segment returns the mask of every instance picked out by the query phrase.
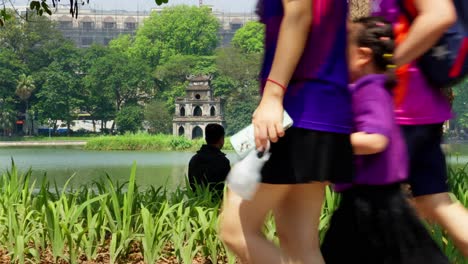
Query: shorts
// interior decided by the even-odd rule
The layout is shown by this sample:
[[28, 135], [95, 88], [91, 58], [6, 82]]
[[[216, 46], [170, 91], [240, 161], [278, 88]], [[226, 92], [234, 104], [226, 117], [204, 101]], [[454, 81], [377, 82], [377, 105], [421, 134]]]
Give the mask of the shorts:
[[342, 193], [342, 199], [339, 207], [332, 216], [329, 228], [322, 243], [321, 250], [325, 263], [330, 264], [357, 263], [364, 264], [374, 264], [378, 263], [393, 264], [449, 264], [449, 260], [438, 247], [417, 215], [409, 204], [399, 184], [383, 186], [357, 186]]
[[442, 129], [442, 124], [434, 124], [430, 125], [407, 125], [401, 126], [408, 150], [409, 164], [409, 176], [408, 181], [411, 186], [411, 192], [414, 197], [448, 192], [449, 190], [447, 179], [447, 168], [445, 156], [441, 148], [442, 138], [443, 134]]
[[262, 170], [262, 183], [273, 184], [302, 184], [314, 182], [350, 183], [353, 179], [354, 172], [352, 147], [350, 141], [350, 136], [346, 134], [332, 133], [292, 127], [287, 130], [285, 136], [276, 143], [272, 143], [270, 151], [271, 155], [270, 159], [266, 162]]

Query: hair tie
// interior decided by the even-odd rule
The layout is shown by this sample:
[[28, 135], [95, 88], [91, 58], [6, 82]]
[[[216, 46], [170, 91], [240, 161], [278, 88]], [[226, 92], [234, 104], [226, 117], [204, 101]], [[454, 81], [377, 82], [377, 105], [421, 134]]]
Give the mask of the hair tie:
[[391, 39], [388, 37], [380, 37], [380, 40], [384, 41], [388, 41]]
[[389, 64], [388, 66], [387, 64], [387, 69], [395, 69], [396, 67], [396, 65], [394, 64]]
[[383, 57], [389, 59], [393, 58], [393, 54], [391, 54], [387, 53], [383, 55]]

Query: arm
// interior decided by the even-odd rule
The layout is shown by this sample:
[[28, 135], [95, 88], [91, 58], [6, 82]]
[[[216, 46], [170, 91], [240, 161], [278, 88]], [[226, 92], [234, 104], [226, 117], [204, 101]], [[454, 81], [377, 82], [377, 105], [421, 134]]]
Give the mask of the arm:
[[414, 20], [411, 26], [407, 39], [398, 46], [395, 52], [395, 61], [398, 66], [407, 64], [418, 58], [434, 46], [446, 30], [456, 22], [456, 12], [451, 0], [415, 0], [414, 2], [419, 13], [419, 14]]
[[[296, 68], [303, 53], [312, 22], [313, 0], [283, 0], [284, 14], [280, 29], [277, 47], [271, 71], [269, 77], [285, 86], [287, 86]], [[281, 87], [267, 81], [261, 102], [253, 116], [253, 122], [255, 129], [255, 139], [257, 148], [265, 148], [269, 139], [274, 142], [285, 134], [282, 126], [283, 108], [282, 104], [285, 91]]]
[[389, 141], [387, 137], [383, 135], [379, 134], [370, 134], [363, 132], [358, 132], [351, 134], [351, 143], [353, 147], [354, 153], [357, 155], [369, 155], [376, 154], [382, 152], [387, 148]]

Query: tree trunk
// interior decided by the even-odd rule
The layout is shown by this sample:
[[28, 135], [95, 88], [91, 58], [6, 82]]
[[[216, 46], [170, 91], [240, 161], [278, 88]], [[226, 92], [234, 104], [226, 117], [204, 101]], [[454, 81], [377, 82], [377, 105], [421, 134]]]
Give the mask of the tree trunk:
[[69, 137], [71, 134], [71, 127], [70, 129], [71, 120], [67, 120], [67, 136]]
[[110, 134], [114, 134], [115, 122], [115, 120], [111, 121], [113, 122], [111, 128], [110, 132], [112, 133]]
[[30, 118], [28, 118], [29, 116], [28, 110], [29, 106], [28, 108], [28, 103], [29, 102], [25, 101], [26, 105], [25, 118], [26, 123], [25, 121], [26, 131], [26, 135], [30, 135], [29, 126]]

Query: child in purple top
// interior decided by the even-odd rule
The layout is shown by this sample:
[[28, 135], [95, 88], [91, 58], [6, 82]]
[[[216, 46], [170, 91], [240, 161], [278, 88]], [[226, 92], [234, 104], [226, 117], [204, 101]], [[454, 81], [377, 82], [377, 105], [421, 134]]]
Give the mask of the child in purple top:
[[[356, 175], [353, 184], [358, 185], [385, 185], [402, 182], [407, 179], [407, 162], [406, 147], [399, 128], [395, 121], [393, 109], [393, 100], [391, 92], [386, 86], [388, 76], [384, 74], [369, 74], [360, 78], [353, 84], [349, 86], [352, 96], [354, 120], [353, 134], [351, 136], [353, 146], [358, 155], [355, 156]], [[343, 191], [353, 185], [338, 184], [334, 187], [339, 191]]]
[[327, 264], [356, 263], [372, 264], [377, 263], [401, 264], [418, 263], [448, 263], [447, 259], [438, 248], [408, 203], [399, 184], [407, 179], [407, 164], [406, 147], [399, 128], [395, 120], [391, 90], [396, 84], [392, 75], [394, 66], [392, 61], [395, 44], [392, 26], [382, 18], [371, 17], [357, 20], [349, 26], [348, 53], [350, 76], [353, 83], [350, 87], [352, 97], [354, 121], [354, 129], [351, 140], [355, 154], [356, 168], [356, 176], [352, 184], [344, 185], [336, 185], [336, 189], [343, 192], [341, 204], [333, 216], [322, 246], [322, 253]]

